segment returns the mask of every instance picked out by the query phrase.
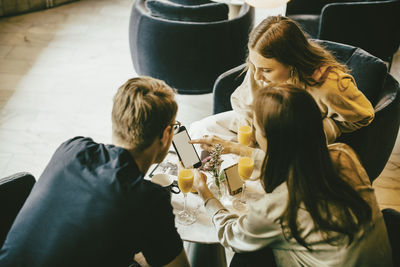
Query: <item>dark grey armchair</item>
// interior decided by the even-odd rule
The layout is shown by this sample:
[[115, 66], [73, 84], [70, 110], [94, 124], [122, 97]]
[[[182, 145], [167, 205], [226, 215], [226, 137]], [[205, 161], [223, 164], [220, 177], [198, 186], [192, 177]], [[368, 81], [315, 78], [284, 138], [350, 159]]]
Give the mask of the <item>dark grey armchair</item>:
[[30, 193], [36, 181], [34, 177], [29, 173], [25, 172], [21, 172], [10, 176], [6, 177], [0, 179], [0, 210], [1, 214], [0, 218], [0, 248], [1, 248], [10, 229], [16, 217]]
[[382, 210], [382, 212], [387, 229], [389, 240], [392, 250], [393, 266], [400, 266], [400, 212], [390, 208], [387, 208]]
[[[131, 55], [134, 67], [138, 74], [150, 76], [161, 79], [171, 86], [177, 89], [180, 94], [200, 94], [212, 92], [213, 84], [219, 74], [233, 67], [245, 62], [247, 47], [248, 36], [253, 24], [254, 16], [254, 9], [244, 4], [237, 18], [227, 19], [228, 8], [225, 4], [213, 3], [217, 5], [206, 3], [191, 6], [174, 3], [162, 6], [158, 3], [142, 0], [136, 0], [133, 6], [130, 19], [129, 36]], [[216, 8], [223, 11], [220, 5], [225, 7], [225, 19], [215, 12]], [[211, 16], [213, 11], [215, 16]]]
[[[387, 72], [387, 68], [384, 62], [378, 58], [357, 47], [346, 45], [328, 41], [317, 41], [333, 53], [339, 61], [345, 64], [351, 69], [351, 73], [355, 79], [358, 87], [373, 104], [375, 111], [375, 118], [371, 124], [354, 132], [342, 134], [338, 141], [348, 144], [356, 151], [368, 174], [371, 182], [378, 177], [384, 168], [390, 156], [394, 146], [399, 129], [400, 119], [400, 87], [398, 82]], [[230, 102], [230, 96], [235, 89], [240, 85], [245, 75], [241, 74], [245, 65], [243, 64], [220, 75], [216, 81], [214, 87], [213, 96], [214, 98], [213, 109], [214, 114], [232, 109]]]
[[288, 3], [286, 15], [296, 21], [312, 37], [317, 39], [333, 41], [347, 44], [359, 47], [389, 63], [389, 69], [390, 71], [393, 55], [399, 49], [400, 39], [400, 0], [370, 1], [328, 0], [293, 0]]

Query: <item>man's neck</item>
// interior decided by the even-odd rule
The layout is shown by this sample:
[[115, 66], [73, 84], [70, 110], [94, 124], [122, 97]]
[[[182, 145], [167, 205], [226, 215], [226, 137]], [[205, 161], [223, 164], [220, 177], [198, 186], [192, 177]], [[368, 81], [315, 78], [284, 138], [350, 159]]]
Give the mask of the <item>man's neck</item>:
[[143, 151], [135, 152], [131, 150], [127, 149], [129, 153], [130, 153], [137, 165], [141, 173], [145, 174], [153, 163], [155, 162], [155, 156], [156, 154], [154, 150], [153, 152], [153, 149], [148, 148]]
[[154, 144], [153, 144], [147, 148], [141, 151], [135, 151], [132, 149], [128, 148], [124, 145], [120, 143], [115, 140], [113, 140], [113, 144], [116, 146], [121, 147], [128, 151], [133, 158], [139, 169], [141, 173], [145, 174], [153, 163], [155, 162], [158, 151], [156, 151]]

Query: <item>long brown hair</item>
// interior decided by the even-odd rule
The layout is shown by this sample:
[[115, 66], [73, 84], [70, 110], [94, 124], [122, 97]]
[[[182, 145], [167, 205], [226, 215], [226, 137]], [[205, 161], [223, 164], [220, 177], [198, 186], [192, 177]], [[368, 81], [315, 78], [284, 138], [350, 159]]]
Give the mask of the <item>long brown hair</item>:
[[268, 142], [268, 146], [262, 169], [262, 179], [266, 193], [270, 193], [283, 182], [287, 183], [289, 195], [287, 207], [281, 219], [282, 228], [288, 230], [290, 234], [299, 243], [309, 249], [308, 245], [304, 239], [300, 237], [297, 219], [299, 207], [305, 207], [313, 219], [316, 229], [320, 231], [327, 242], [333, 238], [332, 233], [342, 233], [348, 236], [350, 243], [361, 228], [370, 221], [372, 211], [368, 203], [345, 181], [339, 176], [339, 172], [333, 164], [328, 151], [319, 108], [313, 98], [306, 91], [287, 84], [273, 85], [258, 91], [253, 104], [256, 122], [261, 128], [264, 136]]
[[[252, 30], [249, 37], [248, 48], [256, 51], [266, 58], [273, 58], [282, 64], [291, 68], [293, 72], [294, 84], [306, 86], [317, 86], [323, 83], [326, 79], [329, 73], [336, 70], [340, 70], [348, 73], [348, 69], [343, 65], [336, 61], [332, 54], [313, 41], [308, 39], [306, 35], [294, 21], [286, 17], [280, 16], [270, 16], [264, 20]], [[319, 80], [314, 80], [312, 76], [316, 70], [323, 66], [328, 67]]]

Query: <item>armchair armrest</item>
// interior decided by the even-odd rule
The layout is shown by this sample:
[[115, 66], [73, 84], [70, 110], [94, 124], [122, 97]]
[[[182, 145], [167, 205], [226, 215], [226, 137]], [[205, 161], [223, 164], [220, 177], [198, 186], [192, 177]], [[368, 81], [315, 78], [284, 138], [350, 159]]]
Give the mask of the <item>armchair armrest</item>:
[[386, 78], [385, 81], [384, 85], [382, 89], [382, 93], [380, 95], [378, 99], [379, 99], [377, 103], [374, 108], [375, 112], [375, 113], [379, 112], [385, 108], [393, 102], [400, 93], [399, 88], [400, 87], [398, 82], [389, 74]]
[[399, 251], [400, 251], [400, 212], [390, 208], [387, 208], [382, 210], [382, 212], [387, 229], [389, 240], [392, 248], [393, 266], [399, 266], [400, 264], [400, 257], [399, 253], [395, 253]]
[[0, 178], [0, 205], [1, 209], [0, 232], [0, 246], [1, 248], [11, 227], [15, 219], [21, 208], [25, 202], [31, 191], [36, 181], [34, 177], [29, 173], [25, 172], [21, 172], [4, 178]]
[[371, 183], [380, 175], [388, 160], [394, 147], [399, 129], [400, 121], [400, 90], [399, 83], [388, 73], [379, 98], [376, 105], [374, 106], [375, 112], [375, 117], [371, 124], [356, 131], [351, 133], [346, 133], [339, 137], [339, 142], [343, 142], [351, 146], [357, 153], [370, 179]]
[[231, 95], [238, 86], [242, 83], [246, 73], [243, 73], [244, 68], [246, 67], [247, 63], [245, 63], [240, 65], [221, 74], [217, 79], [214, 84], [213, 91], [213, 114], [221, 113], [222, 112], [232, 110], [230, 99]]

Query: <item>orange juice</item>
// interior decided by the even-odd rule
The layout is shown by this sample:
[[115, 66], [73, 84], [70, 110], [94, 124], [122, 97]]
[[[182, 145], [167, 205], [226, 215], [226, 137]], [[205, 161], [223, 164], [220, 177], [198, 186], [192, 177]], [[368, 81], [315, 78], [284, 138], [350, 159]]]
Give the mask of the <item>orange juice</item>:
[[252, 136], [252, 128], [249, 126], [248, 126], [244, 125], [246, 126], [241, 126], [239, 127], [238, 136], [238, 141], [239, 143], [247, 146], [250, 144]]
[[194, 176], [192, 170], [188, 169], [183, 169], [179, 171], [178, 178], [178, 185], [182, 193], [187, 193], [191, 191], [193, 184]]
[[238, 172], [241, 179], [246, 180], [250, 178], [254, 168], [254, 161], [249, 157], [242, 157], [239, 159], [238, 166]]

